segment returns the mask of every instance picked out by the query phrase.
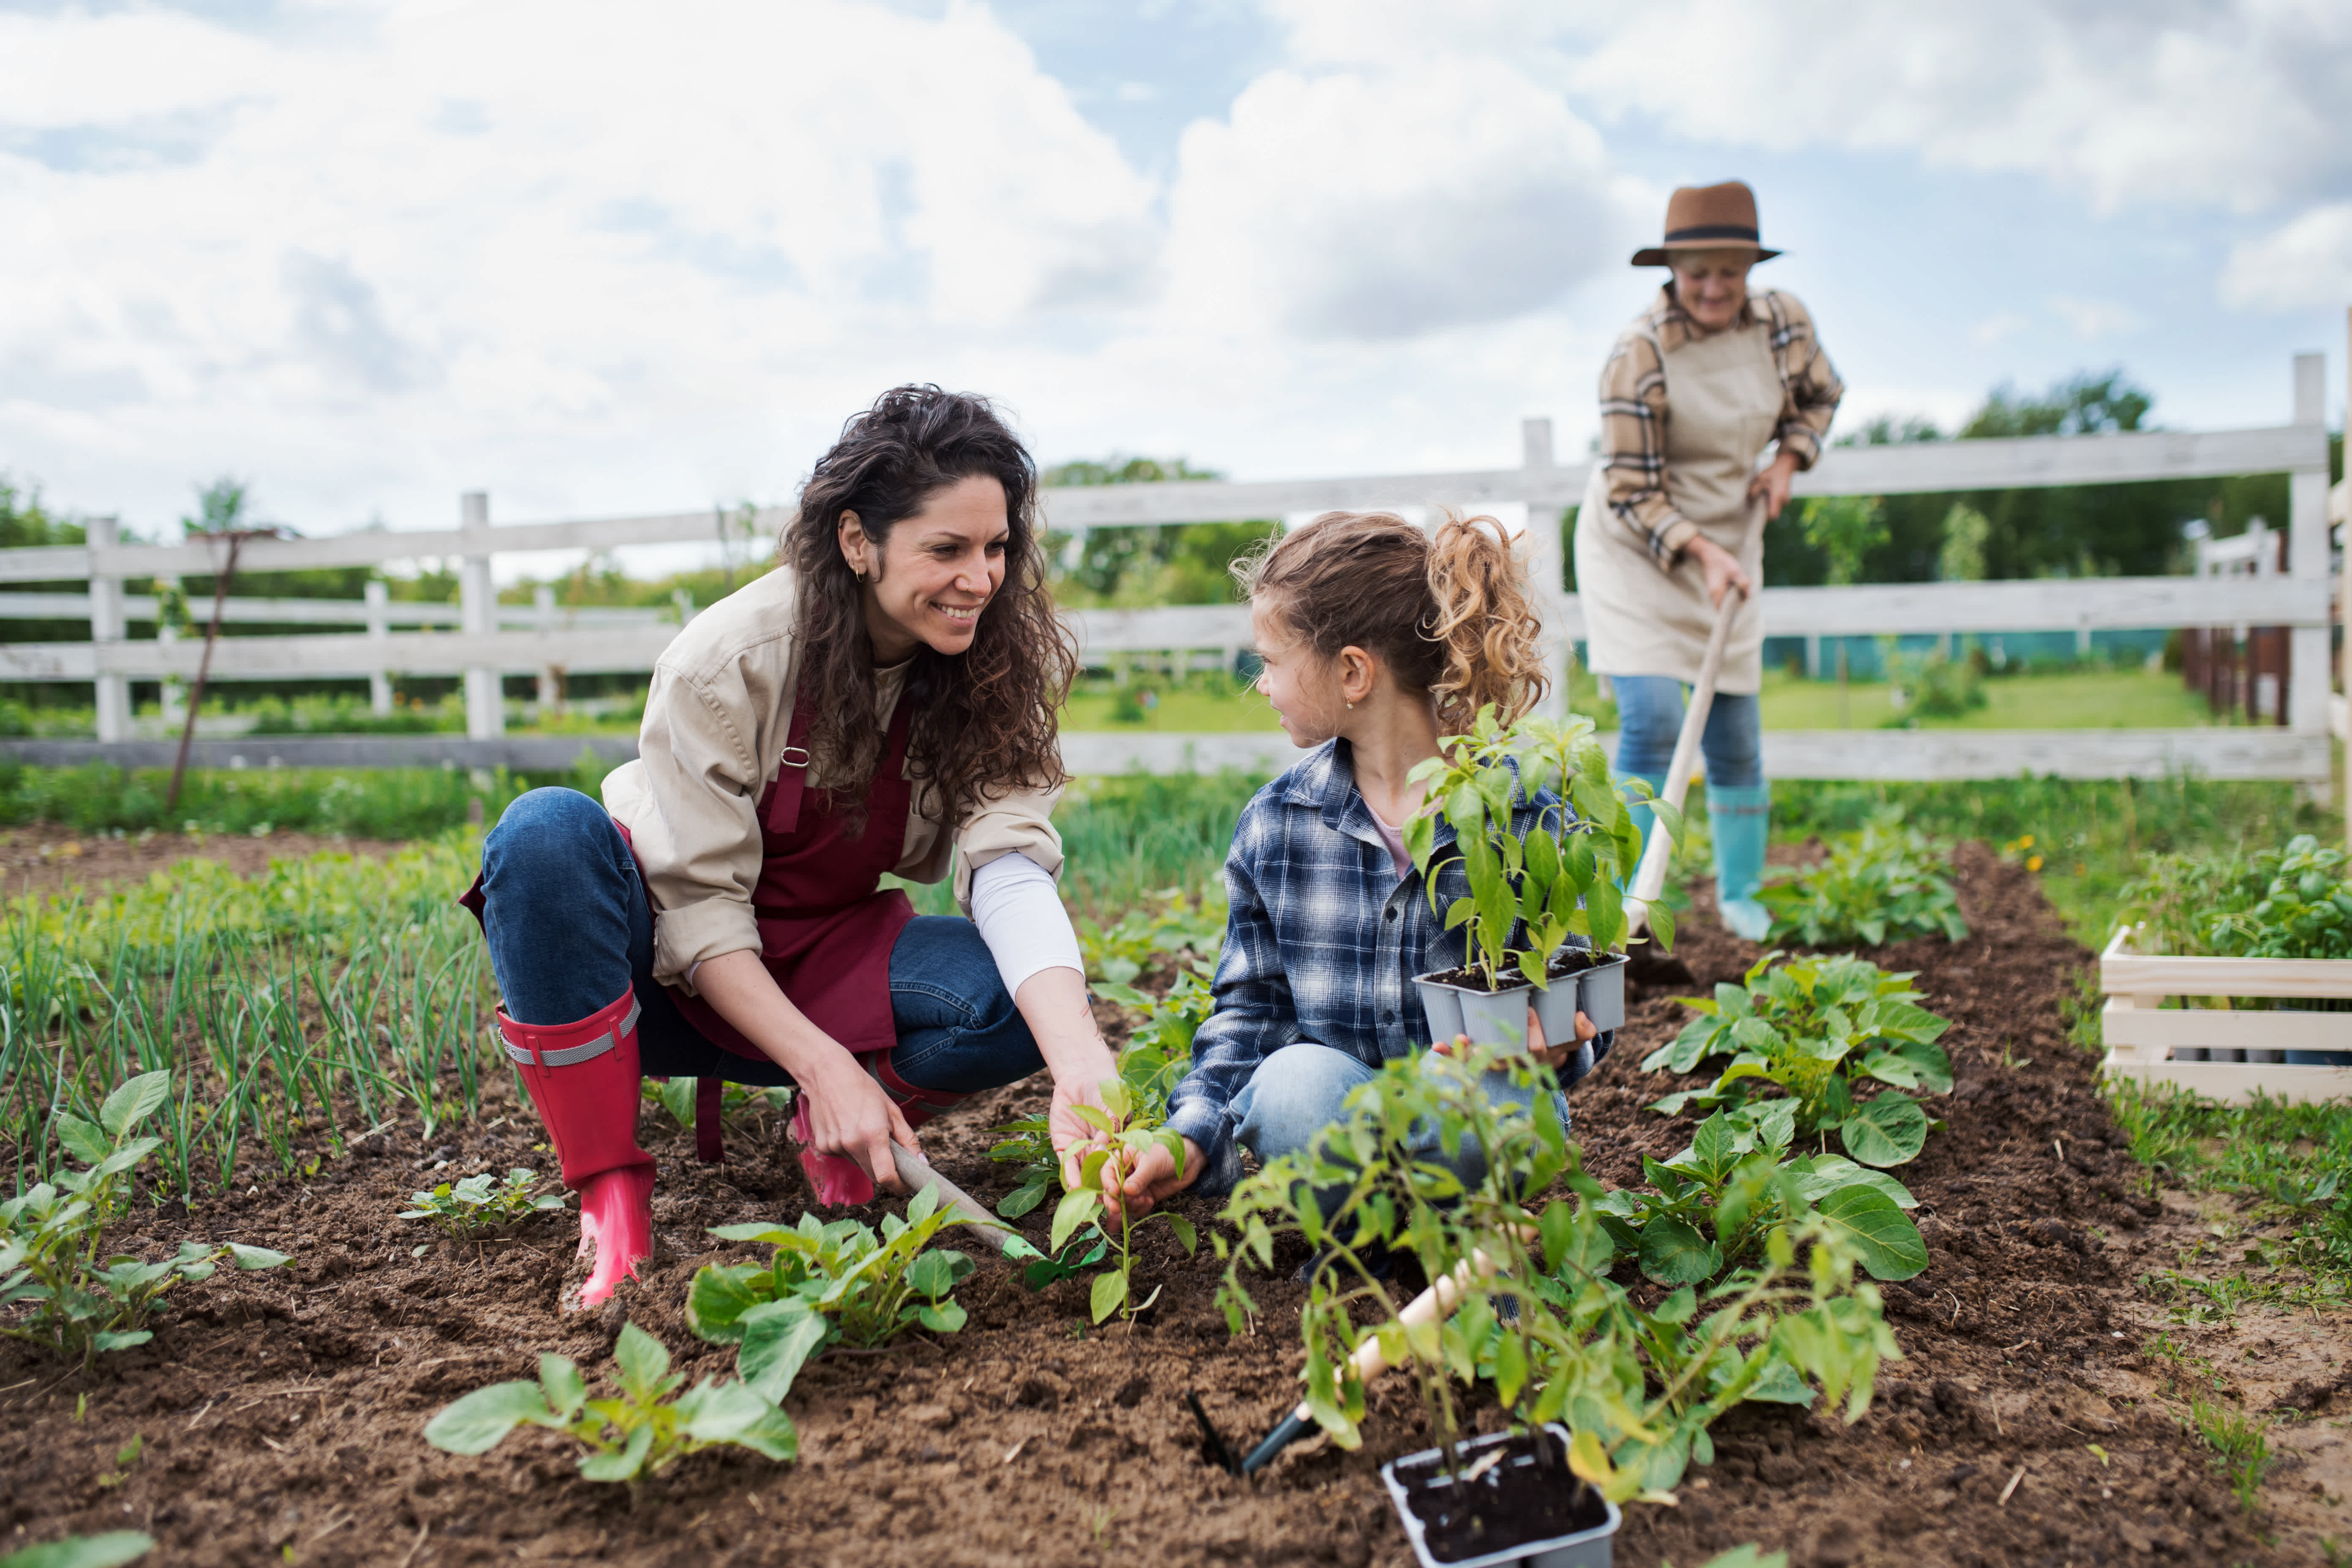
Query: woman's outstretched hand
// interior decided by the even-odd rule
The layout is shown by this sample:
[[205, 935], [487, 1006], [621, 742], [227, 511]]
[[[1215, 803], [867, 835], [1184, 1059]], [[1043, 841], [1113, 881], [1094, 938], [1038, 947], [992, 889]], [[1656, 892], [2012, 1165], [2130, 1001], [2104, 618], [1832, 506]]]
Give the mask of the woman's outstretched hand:
[[893, 1142], [919, 1152], [919, 1143], [900, 1110], [882, 1086], [845, 1049], [837, 1048], [798, 1081], [809, 1112], [809, 1148], [819, 1153], [847, 1157], [864, 1170], [878, 1188], [896, 1194], [905, 1193], [889, 1148]]

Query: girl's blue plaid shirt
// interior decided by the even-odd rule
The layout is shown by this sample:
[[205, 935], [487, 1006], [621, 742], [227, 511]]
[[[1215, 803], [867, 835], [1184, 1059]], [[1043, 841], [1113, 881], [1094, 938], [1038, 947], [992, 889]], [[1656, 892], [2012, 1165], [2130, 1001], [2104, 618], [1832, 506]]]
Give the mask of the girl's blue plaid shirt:
[[[1269, 1053], [1302, 1039], [1340, 1050], [1374, 1068], [1429, 1045], [1429, 1026], [1412, 978], [1464, 963], [1465, 935], [1444, 931], [1416, 869], [1401, 879], [1355, 780], [1349, 743], [1335, 739], [1260, 790], [1243, 810], [1223, 869], [1230, 902], [1228, 927], [1213, 984], [1214, 1011], [1194, 1037], [1192, 1069], [1171, 1094], [1168, 1125], [1201, 1147], [1213, 1185], [1236, 1172], [1230, 1103]], [[1455, 835], [1441, 818], [1435, 867], [1440, 910], [1468, 892], [1459, 857], [1443, 854]], [[1606, 1032], [1555, 1069], [1563, 1088], [1589, 1073], [1614, 1043]], [[1515, 807], [1513, 826], [1523, 833], [1560, 803], [1548, 791]]]

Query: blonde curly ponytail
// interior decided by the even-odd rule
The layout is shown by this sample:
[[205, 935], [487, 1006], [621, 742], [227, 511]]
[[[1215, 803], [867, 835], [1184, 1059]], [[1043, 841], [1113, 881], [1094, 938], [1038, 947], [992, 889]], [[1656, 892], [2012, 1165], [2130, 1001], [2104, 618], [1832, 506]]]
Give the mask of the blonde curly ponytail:
[[1437, 703], [1440, 725], [1450, 732], [1466, 730], [1479, 709], [1491, 702], [1507, 722], [1531, 709], [1549, 688], [1540, 651], [1540, 619], [1522, 565], [1494, 518], [1447, 518], [1433, 536], [1391, 513], [1331, 511], [1235, 563], [1235, 574], [1249, 599], [1277, 616], [1309, 648], [1328, 658], [1352, 644], [1380, 655], [1406, 689], [1427, 689]]

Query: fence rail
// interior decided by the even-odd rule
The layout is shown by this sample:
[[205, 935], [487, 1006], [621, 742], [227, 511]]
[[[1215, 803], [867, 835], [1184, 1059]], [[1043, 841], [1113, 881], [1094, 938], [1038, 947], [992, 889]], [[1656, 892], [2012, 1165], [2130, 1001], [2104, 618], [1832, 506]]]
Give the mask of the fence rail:
[[[1796, 485], [1799, 496], [1984, 490], [2286, 472], [2291, 479], [2285, 574], [1767, 589], [1761, 604], [1767, 635], [1833, 636], [2260, 625], [2285, 628], [2293, 668], [2315, 675], [2328, 668], [2330, 597], [2323, 361], [2315, 353], [2294, 361], [2294, 422], [2275, 427], [1832, 447]], [[366, 633], [225, 637], [215, 646], [214, 679], [372, 677], [383, 706], [392, 674], [464, 677], [470, 753], [499, 761], [521, 754], [504, 735], [503, 677], [525, 672], [625, 673], [648, 669], [678, 629], [647, 616], [498, 605], [490, 568], [495, 554], [714, 541], [730, 546], [782, 527], [785, 511], [740, 510], [492, 526], [486, 495], [463, 497], [458, 529], [247, 542], [238, 565], [250, 574], [456, 557], [461, 591], [457, 607], [321, 601], [230, 600], [232, 623], [366, 626]], [[2022, 770], [2106, 777], [2189, 770], [2218, 776], [2324, 781], [2328, 774], [2329, 681], [2293, 680], [2284, 730], [1833, 731], [1767, 734], [1767, 767], [1784, 777], [1942, 778], [2007, 776]], [[98, 754], [133, 759], [128, 683], [193, 675], [202, 650], [195, 638], [128, 638], [127, 623], [156, 615], [156, 601], [125, 595], [125, 584], [221, 570], [226, 551], [211, 543], [124, 544], [111, 521], [96, 520], [88, 546], [0, 551], [0, 584], [89, 580], [89, 593], [0, 595], [0, 616], [89, 619], [89, 642], [0, 644], [0, 680], [91, 681], [97, 689]], [[1590, 465], [1555, 462], [1549, 420], [1525, 421], [1519, 468], [1244, 483], [1195, 481], [1046, 489], [1045, 513], [1058, 530], [1278, 517], [1337, 508], [1440, 506], [1472, 510], [1524, 503], [1535, 519], [1580, 502]], [[1247, 647], [1248, 614], [1234, 605], [1078, 612], [1076, 627], [1089, 655]], [[1078, 771], [1276, 763], [1289, 752], [1279, 736], [1145, 733], [1067, 734], [1066, 752]], [[1556, 669], [1585, 626], [1575, 595], [1548, 591], [1544, 614]], [[1562, 581], [1558, 529], [1530, 527], [1524, 544], [1539, 585]], [[337, 742], [354, 766], [371, 745], [388, 757], [453, 741], [390, 736], [375, 742]], [[208, 742], [294, 763], [325, 741]], [[10, 753], [60, 748], [76, 742], [14, 742]], [[393, 624], [457, 628], [393, 632]]]

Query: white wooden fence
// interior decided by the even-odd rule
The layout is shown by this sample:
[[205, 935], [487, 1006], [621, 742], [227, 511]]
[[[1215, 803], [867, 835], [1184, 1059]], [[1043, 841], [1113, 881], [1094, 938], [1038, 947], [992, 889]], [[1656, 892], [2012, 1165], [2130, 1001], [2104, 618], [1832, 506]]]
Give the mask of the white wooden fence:
[[[2160, 776], [2185, 770], [2214, 777], [2291, 779], [2323, 789], [2329, 772], [2330, 551], [2322, 356], [2294, 360], [2294, 421], [2276, 427], [1832, 447], [1795, 485], [1798, 496], [1988, 490], [2285, 472], [2290, 478], [2288, 572], [2279, 576], [2135, 578], [1766, 589], [1761, 599], [1767, 634], [1815, 636], [2207, 626], [2236, 623], [2290, 627], [2293, 677], [2284, 728], [1768, 731], [1765, 766], [1774, 776], [1863, 779], [1990, 778], [2028, 771], [2079, 777]], [[463, 677], [469, 743], [384, 737], [387, 763], [425, 748], [457, 761], [537, 757], [546, 744], [503, 742], [502, 676], [555, 669], [584, 674], [646, 671], [678, 628], [672, 620], [497, 604], [490, 565], [499, 552], [740, 540], [745, 531], [774, 533], [789, 517], [785, 509], [492, 526], [487, 495], [465, 495], [457, 529], [247, 542], [238, 564], [247, 574], [450, 557], [461, 561], [458, 606], [274, 601], [233, 601], [229, 622], [351, 622], [365, 632], [222, 638], [211, 665], [213, 680], [371, 677], [383, 703], [393, 674]], [[1539, 584], [1561, 582], [1558, 511], [1580, 501], [1589, 465], [1555, 461], [1549, 419], [1528, 419], [1520, 466], [1505, 469], [1265, 482], [1185, 482], [1047, 489], [1044, 510], [1058, 530], [1276, 517], [1338, 508], [1424, 507], [1468, 510], [1524, 502], [1533, 520], [1524, 545]], [[131, 759], [129, 683], [194, 675], [201, 647], [193, 639], [128, 640], [125, 622], [154, 606], [126, 595], [124, 585], [220, 570], [222, 546], [124, 544], [110, 520], [99, 519], [85, 546], [0, 551], [0, 584], [87, 579], [83, 595], [0, 595], [0, 615], [88, 615], [91, 641], [0, 644], [0, 680], [89, 681], [96, 685], [99, 744], [79, 752]], [[1066, 754], [1075, 772], [1279, 765], [1293, 754], [1280, 733], [1190, 734], [1066, 733]], [[1191, 606], [1075, 615], [1089, 655], [1247, 646], [1247, 612], [1232, 606]], [[1545, 611], [1557, 670], [1585, 624], [1575, 596], [1551, 591]], [[254, 742], [237, 748], [295, 761], [322, 745], [357, 760], [369, 742]], [[72, 742], [11, 743], [18, 753], [62, 760]]]

